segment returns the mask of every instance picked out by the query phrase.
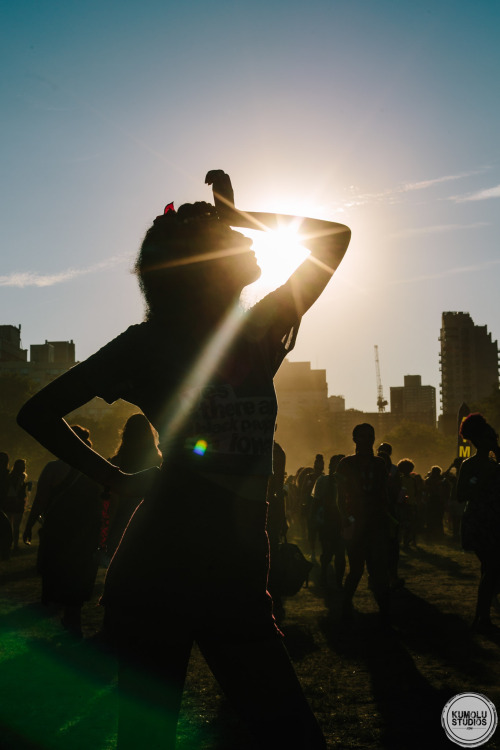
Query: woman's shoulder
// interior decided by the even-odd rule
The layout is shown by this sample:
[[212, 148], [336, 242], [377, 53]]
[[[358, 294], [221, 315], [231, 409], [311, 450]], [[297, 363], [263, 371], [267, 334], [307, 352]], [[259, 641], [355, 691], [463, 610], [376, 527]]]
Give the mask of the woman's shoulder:
[[113, 373], [113, 378], [117, 371], [124, 372], [144, 359], [148, 350], [152, 350], [151, 328], [149, 323], [145, 322], [138, 324], [134, 324], [104, 345], [77, 366], [80, 372], [88, 379], [95, 371], [101, 377], [106, 373]]
[[93, 356], [98, 356], [112, 351], [114, 353], [121, 349], [128, 351], [132, 345], [138, 345], [152, 335], [152, 325], [148, 322], [144, 322], [137, 324], [133, 324], [102, 347]]
[[247, 311], [247, 316], [250, 321], [256, 324], [268, 324], [278, 316], [286, 315], [288, 317], [293, 317], [297, 322], [299, 318], [291, 291], [290, 285], [288, 282], [268, 294], [260, 300]]

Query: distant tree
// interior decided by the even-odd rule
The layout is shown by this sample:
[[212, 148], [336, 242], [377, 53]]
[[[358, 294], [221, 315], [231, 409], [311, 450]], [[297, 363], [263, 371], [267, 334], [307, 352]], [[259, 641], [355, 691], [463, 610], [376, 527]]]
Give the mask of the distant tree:
[[495, 388], [490, 395], [480, 401], [468, 405], [472, 412], [480, 412], [495, 429], [498, 432], [500, 432], [500, 388]]
[[36, 388], [29, 378], [13, 373], [0, 373], [0, 451], [6, 452], [9, 456], [11, 464], [18, 458], [26, 458], [28, 475], [30, 479], [36, 480], [43, 466], [54, 457], [18, 426], [16, 420], [17, 414], [22, 405], [34, 394]]
[[34, 387], [32, 381], [28, 378], [15, 373], [3, 372], [0, 375], [0, 415], [9, 415], [16, 414], [21, 406], [34, 392]]
[[392, 459], [395, 464], [403, 458], [408, 457], [414, 461], [417, 473], [425, 474], [434, 465], [439, 465], [444, 469], [448, 468], [456, 456], [457, 448], [457, 439], [453, 436], [445, 436], [435, 428], [428, 425], [416, 423], [406, 420], [386, 434], [380, 442], [389, 442], [393, 447]]

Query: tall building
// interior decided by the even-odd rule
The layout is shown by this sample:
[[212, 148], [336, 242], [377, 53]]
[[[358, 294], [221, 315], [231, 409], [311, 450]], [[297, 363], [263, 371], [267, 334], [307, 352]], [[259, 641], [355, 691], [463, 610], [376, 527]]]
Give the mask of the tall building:
[[315, 419], [325, 419], [329, 416], [328, 386], [326, 378], [326, 369], [311, 369], [311, 362], [291, 362], [285, 359], [280, 368], [275, 378], [275, 384], [279, 406], [279, 415], [293, 418], [310, 414]]
[[44, 344], [30, 345], [30, 360], [27, 356], [27, 350], [21, 348], [21, 326], [0, 325], [0, 373], [10, 373], [30, 378], [36, 388], [41, 388], [72, 367], [75, 363], [75, 345], [73, 341], [58, 341], [50, 342], [46, 340]]
[[490, 395], [499, 383], [499, 355], [497, 341], [493, 341], [486, 325], [482, 326], [475, 325], [469, 314], [462, 312], [443, 312], [440, 338], [441, 348], [440, 360], [441, 378], [442, 425], [447, 432], [455, 428], [459, 409], [462, 403], [472, 404]]
[[[76, 362], [74, 341], [46, 341], [42, 344], [31, 344], [30, 349], [30, 358], [26, 357], [28, 353], [21, 345], [21, 326], [0, 325], [0, 375], [11, 374], [27, 378], [31, 381], [34, 391], [39, 390], [74, 366]], [[103, 400], [97, 397], [78, 409], [79, 414], [83, 414], [88, 418], [98, 420], [112, 411], [112, 407]], [[131, 414], [138, 409], [131, 407]]]
[[0, 325], [0, 363], [7, 362], [27, 362], [27, 350], [22, 349], [21, 344], [21, 326], [4, 325]]
[[312, 369], [310, 362], [291, 362], [285, 359], [274, 379], [278, 401], [278, 411], [276, 439], [283, 447], [287, 455], [287, 465], [293, 472], [300, 466], [312, 465], [316, 453], [323, 452], [327, 461], [329, 456], [335, 453], [349, 453], [353, 451], [352, 432], [355, 425], [366, 421], [373, 425], [378, 442], [398, 423], [398, 418], [388, 412], [367, 413], [353, 409], [346, 409], [344, 396], [337, 395], [328, 396], [328, 387], [325, 369]]
[[433, 427], [436, 427], [436, 390], [433, 386], [427, 385], [422, 385], [420, 375], [405, 375], [403, 387], [390, 387], [390, 397], [391, 413], [403, 420], [427, 424]]

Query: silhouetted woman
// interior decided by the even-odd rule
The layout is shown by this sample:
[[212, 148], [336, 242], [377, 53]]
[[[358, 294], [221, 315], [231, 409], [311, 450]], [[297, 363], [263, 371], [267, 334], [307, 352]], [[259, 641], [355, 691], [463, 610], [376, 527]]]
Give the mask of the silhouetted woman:
[[[128, 474], [135, 473], [154, 466], [160, 466], [162, 459], [157, 443], [157, 437], [150, 423], [143, 414], [135, 414], [128, 418], [123, 428], [121, 441], [116, 455], [111, 458], [110, 462]], [[132, 497], [125, 495], [113, 495], [109, 501], [109, 525], [105, 541], [107, 556], [110, 560], [118, 545], [128, 523], [137, 506], [142, 501], [142, 496]]]
[[31, 486], [28, 482], [26, 471], [26, 461], [23, 459], [17, 459], [14, 463], [12, 470], [9, 475], [7, 483], [6, 495], [4, 501], [4, 511], [11, 524], [12, 530], [12, 547], [14, 552], [19, 551], [19, 542], [20, 528], [25, 508], [28, 492]]
[[8, 454], [4, 452], [0, 452], [0, 510], [3, 510], [8, 487], [10, 470], [9, 467], [9, 458]]
[[[304, 697], [277, 630], [267, 590], [266, 488], [271, 465], [276, 408], [273, 377], [294, 341], [300, 318], [320, 295], [346, 251], [351, 234], [346, 226], [312, 219], [302, 220], [301, 231], [312, 254], [293, 274], [288, 282], [244, 313], [238, 304], [242, 289], [261, 275], [249, 239], [229, 227], [279, 228], [280, 218], [273, 214], [241, 213], [234, 208], [231, 183], [225, 172], [209, 172], [205, 181], [214, 186], [215, 204], [199, 203], [182, 205], [176, 213], [170, 205], [147, 232], [136, 265], [147, 306], [147, 318], [45, 388], [25, 405], [18, 416], [19, 423], [52, 451], [115, 492], [146, 496], [132, 518], [109, 568], [104, 595], [106, 626], [121, 652], [119, 748], [173, 748], [182, 690], [192, 643], [196, 640], [219, 683], [256, 736], [259, 748], [324, 748], [324, 739]], [[163, 468], [127, 475], [78, 440], [62, 417], [96, 395], [112, 402], [120, 397], [138, 405], [160, 434]]]
[[0, 452], [0, 560], [9, 560], [13, 537], [12, 530], [12, 526], [5, 512], [5, 504], [8, 488], [10, 471], [9, 466], [9, 458], [8, 454], [4, 452]]
[[462, 545], [464, 549], [474, 551], [481, 563], [481, 573], [473, 629], [486, 633], [499, 630], [490, 621], [490, 611], [493, 598], [499, 590], [500, 582], [500, 467], [498, 463], [500, 459], [500, 448], [498, 444], [498, 436], [492, 426], [488, 424], [482, 415], [475, 413], [470, 415], [462, 422], [460, 433], [465, 440], [469, 440], [476, 448], [476, 454], [462, 463], [459, 472], [457, 487], [457, 498], [459, 502], [466, 503], [462, 520]]
[[[61, 622], [66, 630], [78, 638], [82, 637], [81, 611], [84, 603], [92, 597], [98, 568], [98, 552], [102, 515], [102, 486], [59, 459], [46, 464], [39, 477], [35, 498], [22, 537], [27, 545], [31, 542], [33, 525], [42, 519], [36, 569], [42, 578], [42, 605], [56, 604], [62, 607], [63, 613]], [[73, 425], [71, 429], [85, 445], [91, 448], [90, 434], [88, 430], [78, 425]]]

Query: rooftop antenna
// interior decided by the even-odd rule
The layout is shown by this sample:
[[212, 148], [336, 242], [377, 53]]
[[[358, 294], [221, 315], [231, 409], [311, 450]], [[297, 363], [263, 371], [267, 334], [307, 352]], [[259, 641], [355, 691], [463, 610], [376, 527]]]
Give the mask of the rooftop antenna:
[[381, 380], [379, 358], [378, 349], [378, 345], [374, 345], [375, 359], [376, 376], [377, 384], [377, 405], [379, 413], [385, 413], [385, 408], [388, 403], [384, 398], [383, 393], [383, 389]]

